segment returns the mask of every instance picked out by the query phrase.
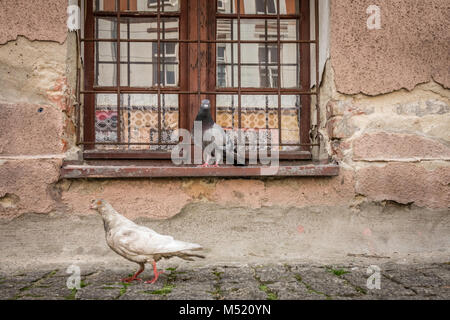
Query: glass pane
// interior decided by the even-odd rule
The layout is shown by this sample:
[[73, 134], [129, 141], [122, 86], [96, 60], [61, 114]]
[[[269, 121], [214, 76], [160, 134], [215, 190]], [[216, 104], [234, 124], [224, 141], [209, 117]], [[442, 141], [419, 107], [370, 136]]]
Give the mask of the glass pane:
[[97, 18], [96, 21], [96, 38], [103, 39], [116, 39], [117, 37], [117, 20], [114, 18]]
[[95, 42], [96, 49], [95, 62], [95, 86], [115, 86], [117, 77], [117, 43], [113, 42]]
[[[178, 86], [179, 71], [179, 45], [176, 43], [160, 43], [160, 82], [162, 86]], [[157, 44], [153, 42], [153, 58], [155, 62], [157, 59]], [[155, 75], [155, 84], [157, 84], [157, 75]]]
[[[160, 3], [160, 11], [163, 12], [172, 12], [179, 11], [179, 0], [159, 0]], [[157, 2], [158, 0], [137, 0], [138, 2], [138, 11], [157, 11]]]
[[[241, 10], [241, 14], [277, 14], [277, 0], [246, 0], [244, 1], [240, 1]], [[299, 0], [280, 0], [280, 14], [297, 14], [299, 11]], [[235, 0], [217, 0], [217, 12], [222, 13], [237, 13], [237, 8], [238, 2]]]
[[[244, 6], [244, 10], [241, 10], [241, 14], [276, 14], [277, 12], [277, 0], [254, 0], [250, 1], [245, 1], [243, 2]], [[280, 0], [280, 6], [281, 8], [281, 3], [284, 3], [284, 1]], [[280, 12], [283, 14], [283, 11]]]
[[282, 44], [281, 49], [281, 88], [300, 88], [300, 44]]
[[[140, 87], [149, 87], [157, 85], [158, 75], [156, 71], [157, 61], [157, 43], [135, 42], [121, 42], [121, 85], [125, 86]], [[172, 43], [160, 43], [161, 54], [160, 63], [160, 81], [163, 86], [178, 86], [179, 80], [179, 44], [170, 42]], [[128, 61], [128, 50], [130, 53], [130, 58]]]
[[[120, 0], [120, 11], [142, 11], [157, 12], [157, 0]], [[116, 6], [117, 0], [94, 0], [94, 10], [101, 11], [116, 11]], [[179, 11], [179, 0], [160, 0], [160, 12], [172, 12]]]
[[174, 131], [179, 128], [179, 100], [177, 94], [161, 94], [161, 123], [162, 133], [161, 138], [163, 143], [174, 143], [178, 141], [175, 139], [171, 139], [171, 136]]
[[226, 19], [217, 19], [217, 40], [237, 40], [238, 36], [237, 35], [237, 22], [236, 20]]
[[153, 18], [121, 18], [121, 39], [146, 39], [157, 40], [157, 20]]
[[[277, 20], [269, 19], [241, 19], [241, 40], [277, 40]], [[294, 19], [284, 19], [280, 21], [280, 40], [299, 40], [299, 33], [298, 20]]]
[[220, 13], [235, 13], [235, 7], [236, 5], [235, 0], [217, 0], [217, 12]]
[[[277, 15], [277, 0], [251, 0], [249, 1], [243, 1], [243, 6], [244, 6], [241, 10], [241, 14], [270, 14]], [[280, 0], [280, 15], [291, 14], [299, 14], [299, 4], [300, 0]]]
[[[292, 95], [281, 96], [281, 115], [282, 113], [281, 121], [282, 125], [281, 136], [283, 144], [296, 144], [300, 143], [300, 96]], [[301, 148], [290, 146], [286, 146], [281, 150], [287, 151], [291, 151], [298, 150]]]
[[[268, 41], [266, 40], [277, 41], [277, 20], [259, 19], [241, 19], [241, 40], [261, 40]], [[298, 31], [298, 20], [292, 19], [287, 20], [280, 20], [280, 40], [299, 40]]]
[[226, 130], [227, 129], [238, 128], [238, 95], [216, 95], [216, 123]]
[[[277, 20], [259, 19], [241, 19], [241, 40], [277, 40]], [[281, 29], [281, 22], [280, 27]]]
[[141, 64], [131, 63], [130, 66], [130, 84], [128, 84], [132, 87], [149, 87], [153, 86], [153, 65], [149, 64]]
[[96, 142], [117, 142], [117, 94], [96, 94], [95, 115], [95, 130]]
[[[151, 94], [123, 94], [121, 99], [124, 128], [123, 138], [125, 143], [158, 143], [158, 102], [157, 95]], [[177, 142], [170, 139], [174, 130], [178, 128], [179, 111], [178, 104], [178, 95], [167, 95], [161, 94], [161, 143], [172, 143]], [[131, 149], [140, 150], [142, 149], [159, 150], [169, 150], [171, 146], [143, 145], [136, 145], [128, 147]]]
[[241, 44], [241, 87], [253, 87], [274, 88], [278, 87], [278, 52], [276, 44]]
[[299, 20], [293, 19], [282, 19], [284, 20], [280, 20], [280, 40], [298, 40], [300, 39], [299, 34]]
[[117, 65], [114, 63], [100, 63], [97, 65], [96, 72], [96, 81], [95, 85], [98, 86], [115, 86], [116, 84], [116, 75]]
[[[157, 20], [154, 18], [121, 18], [121, 39], [142, 39], [157, 40]], [[161, 18], [160, 27], [160, 40], [169, 39], [179, 39], [179, 18]]]
[[95, 0], [94, 2], [93, 0], [94, 7], [94, 11], [116, 11], [116, 0]]
[[135, 87], [150, 87], [154, 85], [153, 76], [154, 71], [154, 67], [153, 63], [157, 63], [156, 62], [153, 57], [153, 43], [147, 43], [135, 42], [133, 43], [129, 43], [130, 49], [130, 86]]
[[262, 129], [273, 129], [278, 128], [278, 97], [275, 95], [242, 95], [241, 100], [242, 105], [241, 108], [241, 123], [243, 128]]
[[217, 67], [216, 74], [216, 83], [217, 87], [237, 87], [238, 83], [237, 50], [237, 44], [222, 44], [218, 43], [216, 49], [216, 63]]

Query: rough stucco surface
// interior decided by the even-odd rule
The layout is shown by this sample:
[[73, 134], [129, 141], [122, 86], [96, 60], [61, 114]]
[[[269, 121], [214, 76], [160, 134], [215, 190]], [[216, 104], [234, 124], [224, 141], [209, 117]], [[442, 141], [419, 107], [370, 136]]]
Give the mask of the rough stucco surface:
[[[450, 70], [449, 66], [450, 56], [450, 8], [448, 0], [380, 0], [375, 2], [371, 0], [332, 0], [331, 11], [331, 59], [335, 74], [335, 79], [337, 90], [346, 94], [354, 94], [361, 93], [374, 95], [391, 92], [403, 88], [411, 90], [418, 84], [434, 80], [448, 88], [450, 84]], [[367, 8], [374, 3], [381, 8], [381, 30], [368, 30], [367, 23], [369, 16], [366, 12]]]
[[5, 218], [14, 217], [22, 213], [48, 213], [55, 209], [58, 195], [54, 191], [54, 186], [59, 178], [59, 169], [62, 164], [62, 160], [48, 160], [39, 159], [35, 160], [0, 160], [0, 215]]
[[[324, 160], [330, 156], [341, 165], [340, 176], [331, 178], [246, 179], [157, 179], [59, 180], [61, 156], [76, 156], [76, 151], [70, 153], [74, 138], [72, 100], [74, 48], [71, 34], [62, 45], [56, 42], [59, 37], [51, 25], [41, 36], [36, 16], [45, 22], [48, 16], [66, 38], [65, 15], [66, 2], [56, 11], [48, 7], [44, 15], [34, 2], [15, 1], [12, 16], [25, 21], [28, 14], [24, 6], [36, 7], [28, 25], [21, 31], [13, 24], [14, 28], [0, 28], [1, 37], [7, 37], [15, 29], [12, 41], [0, 46], [0, 135], [0, 218], [11, 218], [27, 212], [46, 213], [57, 210], [72, 214], [89, 214], [89, 201], [94, 198], [105, 198], [129, 218], [145, 217], [160, 219], [170, 218], [190, 208], [190, 204], [200, 203], [231, 208], [270, 209], [275, 217], [280, 210], [325, 205], [354, 207], [365, 201], [394, 201], [432, 208], [448, 209], [449, 203], [450, 91], [436, 82], [447, 84], [448, 44], [442, 42], [447, 32], [442, 1], [433, 0], [425, 4], [415, 1], [381, 1], [383, 30], [366, 30], [366, 9], [370, 1], [350, 1], [333, 1], [332, 16], [332, 56], [323, 76], [321, 95], [321, 126]], [[343, 95], [339, 91], [347, 93], [363, 92], [375, 95]], [[24, 37], [44, 39], [53, 41], [31, 41]], [[427, 16], [427, 24], [418, 19], [420, 15]], [[392, 91], [404, 87], [412, 90]], [[418, 42], [425, 43], [423, 47], [415, 46]], [[0, 1], [2, 6], [12, 1]]]
[[114, 180], [100, 181], [97, 180], [93, 181], [67, 181], [61, 185], [62, 202], [70, 212], [84, 213], [89, 213], [89, 207], [91, 199], [107, 199], [120, 211], [132, 218], [143, 216], [151, 217], [157, 219], [169, 218], [179, 213], [184, 206], [188, 203], [191, 198], [183, 192], [180, 180], [176, 181], [164, 180]]
[[63, 126], [62, 113], [54, 107], [48, 106], [28, 104], [0, 104], [0, 155], [26, 155], [59, 154], [63, 153], [64, 144], [62, 140]]
[[0, 45], [8, 41], [15, 40], [20, 35], [24, 36], [30, 40], [44, 40], [55, 41], [61, 43], [65, 41], [67, 34], [67, 23], [66, 25], [67, 15], [66, 11], [68, 3], [67, 0], [41, 0], [37, 1], [23, 0], [2, 0], [0, 3]]
[[62, 202], [69, 212], [82, 215], [92, 213], [89, 209], [90, 201], [97, 198], [106, 199], [123, 214], [130, 218], [136, 218], [141, 216], [158, 219], [165, 219], [170, 218], [181, 212], [190, 203], [212, 203], [229, 207], [237, 207], [258, 209], [269, 206], [288, 207], [307, 207], [313, 205], [345, 205], [352, 201], [354, 194], [353, 172], [345, 172], [341, 177], [322, 179], [307, 178], [295, 179], [271, 180], [264, 181], [256, 179], [184, 179], [132, 180], [109, 180], [101, 181], [95, 180], [83, 181], [73, 180], [61, 182], [58, 187]]

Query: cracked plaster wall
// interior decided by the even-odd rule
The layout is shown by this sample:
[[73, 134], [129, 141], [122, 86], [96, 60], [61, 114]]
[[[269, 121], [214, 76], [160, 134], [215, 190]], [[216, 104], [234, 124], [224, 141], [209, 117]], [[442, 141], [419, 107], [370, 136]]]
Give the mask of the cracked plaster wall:
[[0, 4], [0, 202], [0, 217], [12, 218], [24, 213], [48, 213], [57, 209], [77, 214], [87, 214], [88, 203], [92, 197], [101, 197], [109, 200], [126, 215], [132, 217], [144, 216], [162, 219], [174, 216], [191, 202], [212, 202], [219, 205], [258, 208], [267, 206], [300, 207], [327, 205], [343, 205], [354, 206], [361, 202], [390, 200], [403, 204], [413, 203], [419, 206], [440, 209], [450, 207], [450, 107], [448, 51], [448, 5], [446, 1], [377, 1], [382, 10], [382, 29], [369, 31], [366, 26], [366, 8], [372, 1], [330, 0], [330, 56], [325, 65], [321, 88], [321, 112], [322, 158], [330, 158], [341, 163], [340, 177], [328, 178], [250, 179], [169, 179], [147, 180], [94, 180], [60, 181], [58, 172], [63, 160], [74, 153], [73, 96], [75, 77], [75, 42], [73, 34], [68, 34], [65, 23], [67, 2], [62, 0], [18, 1], [2, 0]]

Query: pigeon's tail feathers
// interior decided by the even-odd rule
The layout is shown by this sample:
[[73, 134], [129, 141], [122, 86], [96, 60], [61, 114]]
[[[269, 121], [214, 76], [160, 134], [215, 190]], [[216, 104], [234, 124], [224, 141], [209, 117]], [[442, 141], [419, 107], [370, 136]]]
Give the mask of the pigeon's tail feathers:
[[165, 253], [176, 252], [181, 252], [193, 250], [201, 250], [202, 248], [200, 245], [192, 243], [177, 240], [173, 240], [169, 242], [164, 244], [160, 249], [161, 252], [167, 252]]
[[205, 258], [205, 256], [197, 254], [195, 254], [191, 253], [183, 252], [177, 255], [178, 257], [188, 261], [194, 261], [193, 257], [194, 258], [206, 259]]

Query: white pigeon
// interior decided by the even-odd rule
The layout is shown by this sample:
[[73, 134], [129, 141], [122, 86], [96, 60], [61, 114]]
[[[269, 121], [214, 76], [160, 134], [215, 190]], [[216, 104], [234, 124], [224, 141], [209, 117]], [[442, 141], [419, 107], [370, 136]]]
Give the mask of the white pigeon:
[[104, 223], [104, 227], [106, 235], [106, 241], [108, 245], [113, 251], [132, 262], [139, 264], [140, 268], [132, 277], [128, 278], [122, 279], [123, 282], [131, 282], [139, 279], [136, 277], [143, 272], [145, 267], [145, 263], [153, 263], [154, 278], [144, 283], [154, 283], [162, 272], [158, 272], [156, 266], [156, 262], [163, 258], [170, 258], [176, 256], [186, 260], [193, 261], [192, 257], [204, 258], [204, 256], [199, 255], [188, 252], [190, 250], [202, 250], [201, 245], [175, 240], [172, 236], [161, 235], [154, 231], [146, 227], [138, 225], [121, 215], [105, 200], [92, 200], [90, 208], [98, 211], [101, 215]]

